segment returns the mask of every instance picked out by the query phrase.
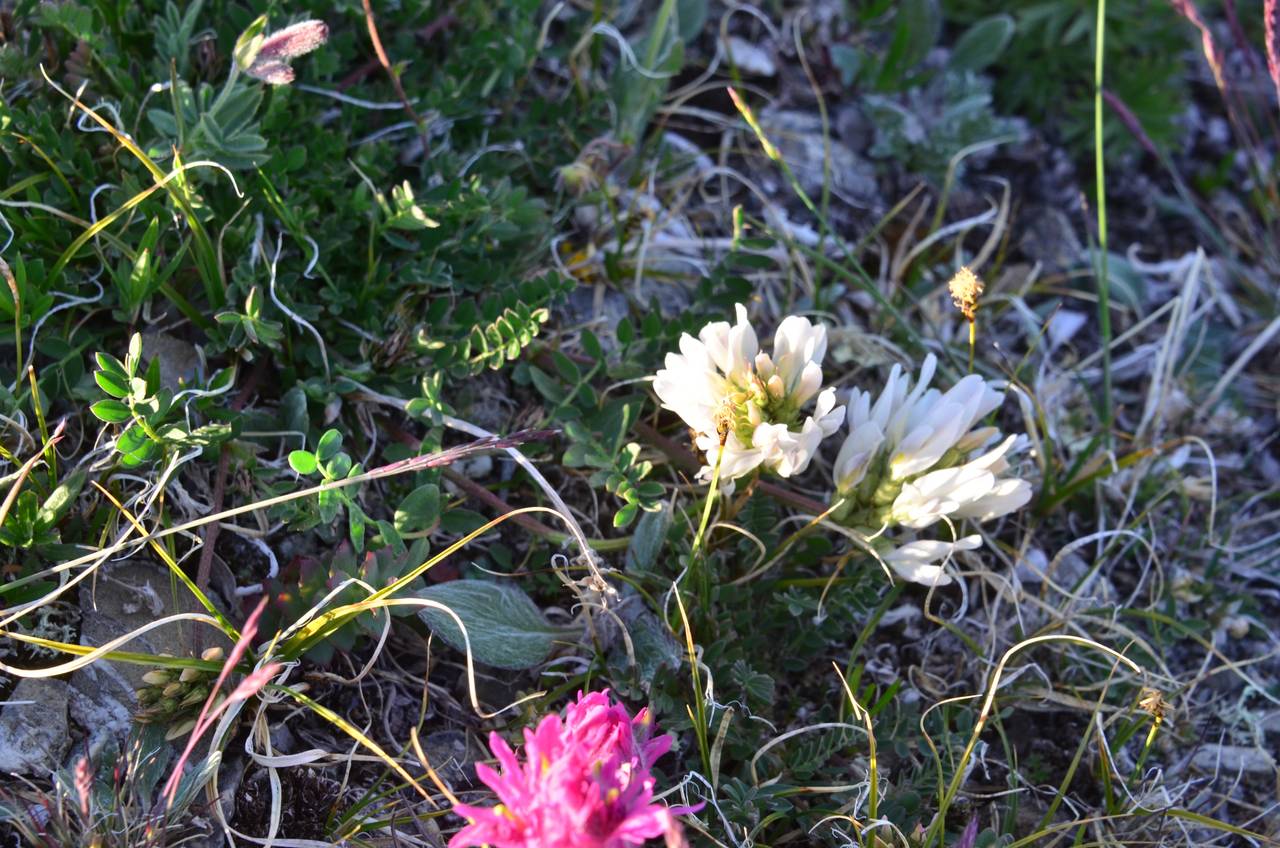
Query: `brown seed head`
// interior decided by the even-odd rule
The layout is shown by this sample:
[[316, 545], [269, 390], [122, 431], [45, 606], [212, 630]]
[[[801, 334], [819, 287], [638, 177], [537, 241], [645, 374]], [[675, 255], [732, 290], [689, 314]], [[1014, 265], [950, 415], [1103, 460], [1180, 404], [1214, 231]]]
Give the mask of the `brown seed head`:
[[1169, 707], [1161, 692], [1153, 688], [1146, 688], [1143, 692], [1143, 696], [1138, 703], [1138, 708], [1150, 714], [1158, 721], [1163, 721], [1167, 714]]

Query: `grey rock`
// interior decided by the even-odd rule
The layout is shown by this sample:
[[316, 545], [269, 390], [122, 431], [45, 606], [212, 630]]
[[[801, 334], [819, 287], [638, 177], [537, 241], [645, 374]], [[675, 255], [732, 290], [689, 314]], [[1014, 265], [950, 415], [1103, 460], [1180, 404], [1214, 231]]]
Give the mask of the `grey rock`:
[[482, 756], [471, 743], [466, 733], [455, 730], [444, 730], [429, 734], [421, 739], [422, 747], [430, 765], [445, 782], [455, 786], [467, 786], [474, 778], [474, 763]]
[[1084, 247], [1074, 231], [1072, 223], [1065, 213], [1056, 208], [1044, 205], [1025, 217], [1030, 223], [1023, 235], [1019, 245], [1030, 261], [1043, 263], [1047, 270], [1058, 271], [1076, 267], [1084, 254]]
[[100, 661], [72, 673], [69, 686], [69, 715], [75, 726], [82, 728], [88, 735], [90, 747], [96, 748], [109, 738], [120, 737], [128, 732], [137, 703], [135, 690], [118, 670], [116, 664]]
[[[168, 572], [156, 564], [140, 561], [126, 561], [104, 567], [96, 581], [81, 584], [80, 601], [83, 612], [80, 643], [96, 647], [161, 618], [180, 612], [204, 611], [182, 587], [172, 588]], [[89, 733], [91, 745], [95, 745], [108, 736], [126, 733], [137, 705], [136, 690], [143, 686], [142, 676], [151, 669], [145, 665], [99, 660], [71, 674], [70, 683], [70, 716], [74, 724]], [[183, 622], [156, 628], [126, 643], [122, 648], [126, 651], [190, 657], [196, 655], [195, 628], [201, 627], [204, 648], [217, 644], [229, 649], [227, 641], [203, 625]]]
[[[104, 567], [96, 581], [81, 584], [80, 603], [82, 609], [81, 644], [98, 646], [164, 617], [180, 612], [206, 612], [182, 586], [173, 587], [167, 569], [149, 562], [132, 560]], [[122, 650], [190, 657], [197, 654], [196, 628], [200, 629], [201, 649], [218, 645], [229, 651], [231, 644], [206, 625], [183, 621], [153, 629], [129, 641]], [[141, 677], [151, 669], [145, 666], [100, 660], [94, 665], [131, 690], [143, 686]], [[90, 691], [93, 684], [86, 681], [86, 691]]]
[[727, 48], [733, 62], [742, 73], [763, 77], [774, 77], [777, 73], [777, 67], [770, 51], [737, 36], [730, 36], [727, 40]]
[[202, 369], [202, 362], [199, 352], [194, 346], [187, 342], [165, 333], [143, 333], [143, 357], [149, 364], [152, 359], [160, 358], [160, 385], [176, 393], [184, 381], [189, 387], [196, 379]]
[[1261, 748], [1218, 744], [1206, 744], [1196, 751], [1191, 760], [1192, 768], [1208, 773], [1230, 776], [1241, 773], [1260, 775], [1274, 775], [1277, 766], [1275, 759], [1271, 754]]
[[0, 772], [44, 775], [60, 766], [71, 745], [67, 720], [68, 684], [58, 679], [25, 678], [20, 680], [0, 712]]
[[[796, 176], [802, 188], [813, 197], [819, 196], [824, 180], [824, 147], [821, 119], [816, 113], [764, 108], [760, 114], [760, 123], [766, 135], [773, 142]], [[874, 165], [841, 140], [832, 138], [830, 142], [830, 176], [833, 189], [848, 201], [870, 206], [876, 202], [879, 192]]]
[[834, 124], [836, 133], [842, 142], [855, 152], [862, 153], [870, 147], [875, 138], [875, 127], [859, 104], [849, 103], [840, 106], [836, 111]]

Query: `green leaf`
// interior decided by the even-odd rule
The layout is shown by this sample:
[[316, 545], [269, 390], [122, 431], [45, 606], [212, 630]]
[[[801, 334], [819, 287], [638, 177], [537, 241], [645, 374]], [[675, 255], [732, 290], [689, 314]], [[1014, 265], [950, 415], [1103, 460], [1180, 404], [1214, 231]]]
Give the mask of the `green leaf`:
[[628, 548], [626, 556], [626, 570], [644, 572], [652, 570], [666, 542], [667, 533], [672, 523], [673, 518], [670, 504], [664, 503], [661, 509], [644, 514], [637, 525]]
[[104, 371], [97, 371], [93, 374], [95, 380], [103, 391], [116, 398], [125, 398], [131, 394], [128, 379], [115, 374]]
[[[531, 668], [546, 660], [561, 632], [549, 623], [530, 598], [516, 586], [477, 580], [456, 580], [427, 587], [416, 594], [420, 597], [439, 603], [453, 612], [464, 625], [474, 660], [493, 667], [516, 670]], [[418, 613], [429, 628], [453, 648], [466, 651], [467, 643], [455, 619], [445, 611], [426, 607]]]
[[97, 352], [94, 357], [99, 369], [123, 380], [127, 379], [128, 375], [123, 364], [118, 359], [111, 355], [103, 352]]
[[635, 144], [667, 92], [670, 80], [679, 72], [684, 62], [684, 45], [680, 39], [677, 0], [664, 0], [650, 17], [652, 22], [647, 37], [638, 45], [631, 46], [639, 63], [645, 66], [647, 73], [642, 74], [638, 69], [625, 67], [616, 74], [613, 82], [614, 94], [618, 106], [615, 113], [618, 117], [614, 133], [624, 144]]
[[639, 506], [635, 503], [627, 503], [615, 513], [612, 524], [616, 528], [625, 528], [634, 520], [639, 511]]
[[307, 400], [305, 392], [300, 385], [295, 385], [281, 396], [279, 407], [280, 423], [286, 428], [305, 433], [308, 427]]
[[435, 483], [429, 483], [418, 487], [405, 498], [395, 512], [394, 521], [394, 528], [401, 533], [410, 533], [426, 530], [436, 523], [440, 515], [440, 489]]
[[937, 0], [900, 0], [895, 16], [895, 30], [881, 67], [876, 86], [882, 90], [897, 90], [907, 83], [910, 72], [921, 62], [936, 43], [941, 31], [942, 17]]
[[957, 70], [980, 71], [988, 67], [996, 61], [1004, 51], [1014, 34], [1015, 23], [1012, 17], [1006, 14], [1000, 14], [980, 20], [967, 29], [957, 40], [949, 60], [950, 67]]
[[166, 442], [170, 442], [184, 446], [198, 446], [205, 447], [225, 442], [234, 436], [237, 430], [235, 425], [224, 423], [213, 423], [200, 426], [187, 432], [184, 424], [170, 429], [174, 432], [166, 431], [164, 434]]
[[121, 455], [121, 464], [127, 468], [135, 468], [149, 460], [156, 451], [156, 445], [142, 428], [135, 424], [123, 432], [118, 438], [116, 444], [116, 449]]
[[327, 461], [333, 458], [340, 450], [342, 443], [342, 435], [337, 429], [330, 429], [324, 433], [320, 439], [315, 452], [316, 457], [321, 461]]
[[329, 479], [342, 479], [348, 476], [352, 468], [352, 459], [345, 453], [339, 453], [331, 459], [322, 463], [323, 471], [324, 475]]
[[327, 525], [335, 519], [343, 503], [340, 490], [325, 490], [318, 493], [317, 501], [322, 523]]
[[135, 332], [130, 339], [128, 350], [125, 361], [125, 366], [127, 373], [131, 376], [137, 373], [138, 367], [141, 361], [142, 347], [142, 343], [141, 334]]
[[117, 400], [105, 399], [95, 403], [90, 406], [91, 413], [100, 420], [109, 423], [121, 423], [132, 419], [132, 414], [128, 406]]
[[348, 525], [349, 537], [357, 553], [363, 551], [367, 521], [365, 515], [361, 509], [353, 505], [348, 510]]
[[616, 326], [615, 333], [618, 341], [623, 345], [629, 345], [634, 341], [636, 334], [634, 326], [628, 318], [622, 318]]
[[76, 471], [51, 492], [39, 509], [36, 516], [36, 527], [41, 530], [51, 527], [58, 521], [71, 505], [80, 491], [86, 479], [86, 473], [82, 471]]
[[834, 44], [830, 49], [832, 62], [839, 71], [842, 83], [846, 86], [852, 86], [861, 71], [863, 61], [863, 53], [851, 46], [843, 44]]
[[663, 668], [679, 669], [683, 658], [682, 649], [672, 633], [653, 612], [633, 601], [624, 614], [624, 622], [630, 635], [636, 663], [635, 676], [643, 690], [648, 693]]
[[536, 389], [551, 402], [558, 404], [565, 401], [565, 392], [555, 380], [545, 372], [535, 366], [530, 366], [529, 375]]
[[295, 450], [290, 452], [288, 458], [289, 464], [294, 471], [302, 475], [309, 475], [315, 472], [318, 468], [318, 462], [316, 456], [309, 451], [301, 450]]

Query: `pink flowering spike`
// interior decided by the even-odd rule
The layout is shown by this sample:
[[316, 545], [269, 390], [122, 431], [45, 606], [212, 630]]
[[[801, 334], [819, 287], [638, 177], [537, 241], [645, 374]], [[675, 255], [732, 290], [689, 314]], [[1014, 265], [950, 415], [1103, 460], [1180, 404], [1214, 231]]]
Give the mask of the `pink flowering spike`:
[[1223, 71], [1223, 63], [1221, 54], [1218, 49], [1211, 30], [1204, 21], [1194, 0], [1171, 0], [1171, 4], [1176, 11], [1196, 27], [1201, 32], [1202, 51], [1214, 77], [1217, 87], [1223, 96], [1228, 95], [1226, 81]]
[[[215, 705], [216, 696], [222, 685], [248, 649], [258, 630], [258, 624], [268, 599], [264, 596], [246, 621], [241, 631], [240, 637], [225, 660], [222, 668], [197, 718], [196, 724], [191, 732], [186, 746], [176, 762], [169, 779], [166, 783], [163, 792], [167, 805], [173, 805], [184, 766], [204, 732], [211, 727], [220, 714], [234, 702], [229, 698]], [[257, 671], [271, 670], [274, 665], [274, 670], [254, 686], [253, 693], [262, 687], [271, 676], [279, 671], [280, 665], [270, 664]], [[252, 691], [242, 697], [251, 697]]]
[[251, 76], [274, 85], [290, 84], [294, 79], [294, 72], [289, 63], [294, 59], [311, 52], [325, 43], [328, 37], [328, 27], [322, 20], [308, 20], [287, 27], [265, 38], [252, 62], [245, 72]]
[[524, 746], [521, 758], [495, 733], [490, 736], [490, 746], [501, 770], [477, 764], [477, 777], [494, 791], [501, 803], [489, 808], [457, 803], [453, 811], [470, 822], [451, 838], [448, 848], [550, 848], [634, 848], [653, 838], [664, 837], [670, 847], [685, 844], [676, 816], [702, 808], [670, 808], [654, 801], [655, 779], [650, 771], [651, 762], [670, 748], [670, 736], [653, 738], [653, 723], [646, 710], [633, 718], [623, 705], [612, 702], [607, 691], [580, 694], [563, 715], [551, 714], [523, 732]]
[[282, 670], [283, 665], [279, 663], [270, 663], [256, 669], [241, 681], [227, 698], [228, 703], [233, 703], [251, 698]]
[[1268, 63], [1268, 71], [1279, 99], [1280, 97], [1280, 4], [1275, 0], [1266, 0], [1264, 4], [1264, 25], [1265, 45]]

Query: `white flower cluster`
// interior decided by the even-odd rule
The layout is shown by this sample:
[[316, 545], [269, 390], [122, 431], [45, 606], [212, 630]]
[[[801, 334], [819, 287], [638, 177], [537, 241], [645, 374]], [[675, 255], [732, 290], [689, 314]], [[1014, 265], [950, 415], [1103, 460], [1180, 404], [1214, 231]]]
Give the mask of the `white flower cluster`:
[[[737, 323], [715, 322], [704, 326], [696, 339], [685, 333], [680, 342], [680, 353], [668, 353], [664, 369], [657, 372], [653, 387], [665, 407], [675, 412], [696, 432], [695, 445], [707, 455], [700, 479], [709, 479], [725, 440], [720, 466], [721, 479], [728, 483], [762, 466], [784, 477], [805, 471], [823, 439], [838, 430], [845, 408], [837, 406], [834, 389], [821, 390], [821, 362], [826, 350], [826, 328], [794, 315], [785, 319], [776, 331], [772, 356], [761, 351], [743, 304], [736, 307]], [[802, 409], [816, 396], [815, 408], [804, 416]]]
[[[832, 469], [837, 496], [844, 500], [836, 514], [846, 524], [873, 532], [892, 526], [920, 530], [941, 521], [970, 518], [984, 521], [1016, 511], [1029, 501], [1033, 490], [1026, 480], [1000, 476], [1010, 468], [1006, 456], [1021, 443], [1020, 436], [1001, 438], [997, 428], [975, 426], [999, 406], [1004, 397], [981, 377], [969, 374], [944, 393], [929, 386], [937, 366], [935, 356], [927, 356], [914, 387], [900, 366], [895, 365], [883, 390], [873, 405], [870, 392], [854, 391], [848, 406], [848, 434]], [[957, 550], [971, 550], [981, 545], [981, 537], [973, 535], [953, 541], [913, 540], [885, 554], [886, 562], [912, 581], [942, 586], [951, 581], [938, 564]]]
[[[832, 518], [882, 540], [886, 530], [901, 528], [891, 547], [881, 543], [883, 561], [905, 578], [932, 586], [951, 582], [940, 564], [957, 551], [979, 548], [982, 537], [973, 535], [949, 541], [915, 538], [914, 530], [967, 518], [983, 521], [1013, 512], [1028, 503], [1032, 492], [1028, 481], [1006, 476], [1008, 455], [1023, 441], [1016, 435], [1001, 439], [997, 428], [976, 426], [1000, 405], [1003, 395], [979, 376], [969, 374], [945, 392], [929, 387], [936, 369], [936, 357], [928, 356], [915, 383], [896, 365], [879, 397], [855, 389], [847, 406], [848, 433], [832, 470], [837, 505]], [[805, 471], [822, 441], [837, 430], [846, 408], [836, 405], [835, 390], [822, 388], [821, 362], [826, 352], [826, 328], [794, 315], [784, 319], [776, 332], [772, 355], [761, 352], [744, 306], [736, 306], [737, 323], [717, 322], [706, 325], [696, 339], [686, 333], [653, 382], [663, 406], [677, 413], [694, 431], [696, 447], [707, 457], [699, 479], [709, 479], [719, 456], [721, 480], [727, 484], [761, 467], [786, 477]]]

